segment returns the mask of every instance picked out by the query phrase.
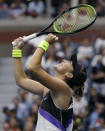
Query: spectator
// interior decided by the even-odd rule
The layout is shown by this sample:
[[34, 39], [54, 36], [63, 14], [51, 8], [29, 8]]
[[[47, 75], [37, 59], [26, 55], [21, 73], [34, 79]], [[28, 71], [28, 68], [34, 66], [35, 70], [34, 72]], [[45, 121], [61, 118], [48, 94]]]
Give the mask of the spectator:
[[54, 76], [55, 72], [54, 71], [54, 65], [56, 64], [55, 59], [55, 54], [54, 50], [53, 50], [50, 48], [47, 55], [46, 66], [46, 71], [53, 76]]
[[10, 116], [10, 109], [9, 111], [8, 107], [4, 107], [3, 110], [4, 116], [4, 120], [5, 122], [9, 120]]
[[26, 101], [20, 101], [18, 105], [17, 114], [17, 118], [23, 120], [24, 121], [29, 114], [28, 107], [25, 102]]
[[62, 2], [59, 0], [52, 0], [51, 4], [52, 2], [52, 6], [54, 10], [54, 11], [52, 15], [54, 17], [56, 17], [58, 15], [59, 9], [59, 4], [60, 6]]
[[32, 113], [33, 123], [34, 123], [34, 127], [36, 127], [38, 116], [37, 118], [38, 114], [39, 113]]
[[105, 1], [103, 0], [98, 0], [98, 2], [101, 6], [105, 7]]
[[16, 109], [12, 109], [11, 111], [10, 109], [11, 116], [10, 114], [10, 118], [14, 118], [18, 123], [18, 127], [22, 130], [23, 130], [24, 123], [23, 122], [21, 119], [17, 118], [17, 114]]
[[14, 2], [10, 0], [5, 0], [5, 1], [8, 5], [9, 6]]
[[18, 98], [20, 102], [25, 102], [26, 100], [26, 93], [28, 93], [24, 90], [23, 89], [19, 89], [18, 92]]
[[94, 6], [97, 12], [97, 16], [104, 16], [105, 14], [105, 8], [104, 10], [105, 6], [105, 1], [103, 0], [95, 0], [97, 1], [91, 0], [80, 0], [80, 3], [85, 4], [86, 4], [86, 3], [91, 5]]
[[54, 42], [54, 46], [55, 50], [54, 48], [55, 52], [60, 51], [62, 50], [62, 46], [61, 42], [56, 42], [55, 44]]
[[32, 111], [32, 107], [35, 100], [35, 98], [34, 94], [30, 93], [27, 93], [26, 98], [26, 103], [28, 107], [29, 112], [31, 109]]
[[38, 108], [39, 108], [37, 104], [33, 104], [32, 109], [32, 113], [38, 113]]
[[9, 123], [8, 122], [4, 122], [3, 125], [3, 131], [9, 131], [10, 127], [9, 128]]
[[14, 97], [12, 101], [13, 101], [14, 109], [16, 109], [17, 110], [19, 102], [19, 98], [18, 97]]
[[105, 16], [105, 12], [104, 7], [102, 7], [98, 4], [97, 3], [95, 10], [96, 8], [97, 16], [101, 17]]
[[100, 16], [105, 16], [105, 1], [103, 0], [98, 0], [98, 3], [96, 7], [97, 15]]
[[9, 14], [10, 14], [10, 18], [18, 18], [25, 15], [26, 8], [25, 4], [22, 3], [21, 0], [13, 0], [15, 1], [11, 4]]
[[16, 119], [12, 118], [9, 120], [10, 130], [11, 131], [21, 131], [18, 126], [18, 123]]
[[85, 97], [79, 98], [75, 98], [74, 96], [73, 103], [74, 101], [73, 107], [74, 105], [74, 114], [75, 116], [79, 116], [82, 117], [82, 113], [84, 113], [86, 107], [88, 107], [88, 103]]
[[95, 7], [96, 7], [97, 3], [98, 3], [98, 0], [93, 1], [95, 0], [79, 0], [79, 3], [84, 4], [89, 4]]
[[77, 50], [79, 45], [80, 44], [76, 43], [70, 41], [68, 45], [68, 52], [67, 56], [70, 57], [73, 53], [77, 52]]
[[33, 126], [36, 127], [37, 121], [38, 108], [39, 108], [37, 104], [33, 104], [32, 109], [30, 112], [30, 115], [27, 117], [26, 122], [31, 122], [35, 125]]
[[57, 63], [63, 62], [62, 61], [64, 58], [65, 60], [65, 55], [63, 51], [57, 51], [56, 54], [56, 59]]
[[4, 10], [8, 8], [8, 5], [3, 1], [5, 0], [0, 0], [0, 9], [3, 9]]
[[51, 15], [54, 17], [56, 17], [59, 13], [60, 12], [68, 8], [70, 8], [71, 4], [71, 0], [61, 0], [63, 1], [59, 0], [52, 0], [52, 6], [54, 10], [54, 13]]
[[90, 88], [89, 95], [88, 103], [89, 105], [89, 109], [90, 113], [94, 111], [95, 111], [96, 107], [96, 103], [97, 103], [99, 99], [98, 100], [98, 95], [96, 89], [92, 88]]
[[36, 95], [35, 96], [35, 102], [37, 105], [39, 109], [40, 104], [42, 100], [42, 96]]
[[99, 53], [99, 51], [101, 47], [105, 48], [105, 40], [101, 38], [97, 38], [95, 44], [95, 49], [96, 53]]
[[80, 64], [84, 64], [87, 68], [89, 65], [89, 63], [92, 57], [93, 53], [93, 49], [90, 45], [90, 43], [88, 39], [89, 38], [84, 38], [86, 39], [83, 39], [81, 47], [80, 45], [77, 50], [78, 54], [78, 60]]
[[70, 38], [68, 37], [69, 38], [65, 38], [62, 44], [62, 49], [66, 57], [70, 57], [70, 52], [71, 54], [70, 49], [68, 45], [70, 44]]
[[33, 127], [34, 127], [32, 122], [26, 122], [24, 129], [24, 131], [33, 131]]
[[91, 73], [92, 81], [92, 87], [94, 87], [97, 91], [97, 92], [105, 97], [105, 49], [102, 47], [101, 47], [99, 52], [100, 53], [95, 56], [94, 57], [92, 61], [92, 75]]
[[36, 17], [40, 15], [44, 12], [45, 7], [44, 3], [40, 0], [33, 0], [33, 1], [29, 3], [28, 10], [28, 14], [33, 17]]
[[78, 130], [79, 131], [83, 130], [82, 129], [82, 119], [83, 115], [86, 111], [85, 110], [87, 106], [88, 108], [88, 103], [84, 96], [80, 98], [75, 98], [74, 96], [73, 101], [73, 107], [74, 111], [73, 109], [74, 117], [74, 129]]
[[60, 7], [59, 5], [59, 12], [61, 12], [65, 10], [66, 10], [66, 9], [71, 7], [71, 0], [64, 0], [61, 5]]
[[0, 0], [0, 19], [8, 18], [8, 5], [3, 1], [5, 0]]
[[103, 116], [100, 115], [103, 113], [103, 112], [105, 108], [105, 106], [103, 104], [99, 103], [97, 103], [96, 107], [97, 105], [96, 111], [93, 112], [90, 117], [90, 129], [94, 127], [97, 127], [99, 130], [103, 129], [103, 126], [105, 122]]
[[90, 113], [88, 107], [87, 108], [86, 106], [85, 111], [82, 116], [83, 118], [83, 130], [81, 131], [89, 131], [90, 118]]
[[72, 40], [68, 37], [66, 38], [65, 38], [62, 44], [62, 49], [64, 53], [67, 58], [70, 58], [71, 55], [76, 52], [77, 48], [79, 44], [77, 44], [70, 41]]

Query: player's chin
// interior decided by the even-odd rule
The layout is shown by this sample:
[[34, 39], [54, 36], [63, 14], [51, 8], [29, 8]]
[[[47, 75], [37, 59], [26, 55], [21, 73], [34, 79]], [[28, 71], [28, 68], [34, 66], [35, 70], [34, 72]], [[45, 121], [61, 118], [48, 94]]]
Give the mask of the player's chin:
[[59, 73], [61, 73], [62, 68], [60, 64], [58, 64], [54, 66], [55, 71]]
[[58, 64], [54, 66], [55, 71], [59, 72], [59, 64]]

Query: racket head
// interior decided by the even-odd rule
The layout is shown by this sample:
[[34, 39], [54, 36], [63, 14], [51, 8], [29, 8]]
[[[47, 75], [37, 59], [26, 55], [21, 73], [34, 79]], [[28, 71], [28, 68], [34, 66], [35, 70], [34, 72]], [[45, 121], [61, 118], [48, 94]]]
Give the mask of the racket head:
[[78, 6], [76, 6], [68, 9], [64, 11], [58, 16], [57, 16], [53, 22], [53, 28], [56, 33], [61, 34], [73, 34], [84, 30], [91, 26], [96, 20], [97, 16], [96, 12], [93, 6], [86, 4], [81, 4]]

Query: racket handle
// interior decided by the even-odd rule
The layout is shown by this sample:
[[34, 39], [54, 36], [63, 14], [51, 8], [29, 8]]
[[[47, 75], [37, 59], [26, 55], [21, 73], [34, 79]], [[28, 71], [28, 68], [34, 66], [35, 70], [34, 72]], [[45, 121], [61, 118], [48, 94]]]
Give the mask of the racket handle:
[[30, 35], [23, 38], [24, 42], [26, 42], [36, 37], [37, 37], [37, 33], [34, 33]]
[[[32, 34], [23, 38], [23, 41], [26, 42], [38, 36], [36, 35], [39, 33], [35, 33], [33, 34]], [[12, 45], [15, 46], [16, 46], [16, 44], [13, 40]]]

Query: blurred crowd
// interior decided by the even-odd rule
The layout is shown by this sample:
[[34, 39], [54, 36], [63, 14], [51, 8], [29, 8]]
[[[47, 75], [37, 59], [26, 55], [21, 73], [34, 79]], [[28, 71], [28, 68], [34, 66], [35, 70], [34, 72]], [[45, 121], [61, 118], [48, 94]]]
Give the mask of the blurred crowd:
[[[53, 76], [54, 76], [54, 65], [62, 61], [63, 59], [68, 58], [74, 53], [77, 53], [79, 63], [85, 65], [87, 69], [88, 78], [87, 79], [86, 84], [85, 82], [84, 96], [80, 98], [73, 98], [74, 114], [74, 127], [73, 131], [105, 131], [105, 40], [101, 38], [98, 38], [94, 40], [91, 40], [87, 37], [82, 39], [80, 43], [73, 43], [69, 37], [65, 37], [59, 41], [54, 44], [53, 43], [43, 57], [42, 64], [42, 68], [47, 71], [47, 72]], [[41, 102], [42, 98], [43, 97], [33, 94], [32, 94], [18, 87], [18, 92], [16, 97], [12, 99], [12, 104], [8, 106], [3, 108], [4, 119], [3, 126], [3, 131], [31, 131], [35, 130], [37, 119], [38, 108]], [[31, 57], [33, 53], [37, 47], [37, 45], [40, 41], [46, 37], [47, 36], [40, 36], [40, 38], [35, 39], [31, 40], [28, 44], [28, 48], [27, 53], [24, 69], [28, 77], [30, 77], [26, 68]], [[35, 79], [35, 77], [31, 75], [31, 79]]]
[[[105, 131], [105, 40], [101, 38], [98, 38], [94, 40], [90, 40], [89, 38], [83, 38], [81, 42], [79, 43], [73, 43], [69, 37], [64, 37], [66, 38], [62, 39], [54, 44], [50, 46], [50, 47], [43, 57], [42, 64], [42, 68], [47, 71], [47, 72], [53, 76], [54, 76], [54, 65], [57, 64], [63, 60], [61, 59], [69, 58], [73, 53], [77, 53], [79, 63], [85, 65], [87, 69], [88, 78], [85, 84], [84, 95], [82, 98], [77, 98], [79, 99], [74, 98], [74, 131]], [[34, 94], [32, 94], [18, 87], [17, 92], [17, 96], [12, 100], [12, 104], [3, 108], [4, 119], [3, 122], [3, 131], [35, 131], [37, 120], [38, 109], [42, 99], [42, 97]], [[11, 19], [15, 19], [19, 17], [29, 16], [32, 17], [45, 16], [47, 11], [46, 9], [47, 5], [46, 0], [35, 0], [31, 1], [29, 0], [12, 0], [14, 1], [8, 0], [0, 0], [0, 19], [4, 19], [7, 18]], [[63, 10], [67, 8], [72, 6], [71, 4], [71, 0], [51, 0], [51, 6], [52, 8], [51, 17], [55, 17], [57, 15]], [[93, 5], [95, 8], [99, 17], [105, 16], [105, 1], [103, 0], [79, 0], [79, 3], [83, 3], [83, 4], [87, 3]], [[25, 66], [24, 69], [29, 78], [30, 77], [27, 70], [27, 66], [31, 57], [37, 46], [37, 45], [45, 36], [40, 37], [40, 38], [29, 41], [27, 53]], [[31, 76], [31, 79], [35, 79], [34, 76]]]
[[[0, 0], [0, 19], [6, 19], [4, 18], [15, 19], [21, 17], [29, 16], [31, 17], [35, 17], [33, 18], [40, 16], [48, 16], [53, 17], [57, 16], [60, 12], [68, 8], [72, 7], [72, 0], [48, 0], [50, 1], [44, 0], [12, 0], [14, 1], [8, 0]], [[78, 0], [78, 2], [83, 4], [87, 3], [94, 6], [97, 12], [97, 15], [101, 17], [104, 16], [105, 16], [105, 1], [103, 0]]]
[[[12, 0], [14, 1], [8, 0], [0, 0], [0, 17], [1, 19], [6, 18], [10, 18], [10, 19], [22, 17], [26, 16], [35, 17], [33, 18], [40, 16], [46, 16], [55, 17], [63, 8], [65, 9], [69, 7], [70, 7], [70, 0], [56, 0], [58, 1], [54, 0], [50, 0], [48, 3], [47, 0]], [[49, 8], [51, 9], [48, 9]]]
[[95, 7], [97, 14], [97, 16], [101, 17], [105, 16], [105, 0], [94, 0], [96, 1], [92, 0], [78, 0], [81, 2], [79, 3], [85, 4], [86, 4], [86, 3], [91, 5]]

